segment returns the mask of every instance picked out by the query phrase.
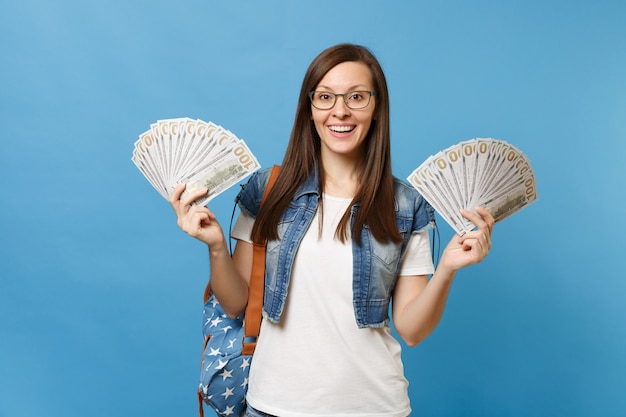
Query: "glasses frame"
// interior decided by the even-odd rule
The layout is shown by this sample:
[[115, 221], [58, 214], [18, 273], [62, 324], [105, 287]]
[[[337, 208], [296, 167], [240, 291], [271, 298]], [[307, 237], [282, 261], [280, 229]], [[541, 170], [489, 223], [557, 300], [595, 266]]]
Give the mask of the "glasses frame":
[[[356, 90], [341, 94], [324, 91], [313, 90], [315, 91], [311, 91], [307, 94], [312, 106], [319, 110], [331, 110], [336, 105], [338, 96], [341, 96], [346, 106], [347, 107], [352, 110], [360, 110], [368, 107], [371, 101], [371, 97], [376, 95], [376, 91], [360, 90]], [[313, 104], [313, 95], [316, 93], [325, 93], [333, 96], [334, 100], [331, 106], [327, 108], [322, 108], [318, 107]], [[364, 106], [355, 108], [350, 105], [347, 98], [349, 95], [354, 93], [360, 93], [367, 94], [368, 98], [367, 102]]]

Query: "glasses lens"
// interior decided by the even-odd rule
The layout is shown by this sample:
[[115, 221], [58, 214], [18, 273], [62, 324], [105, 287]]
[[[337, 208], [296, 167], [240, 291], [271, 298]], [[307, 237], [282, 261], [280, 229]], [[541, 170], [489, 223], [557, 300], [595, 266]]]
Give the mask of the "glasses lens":
[[354, 109], [361, 109], [365, 107], [369, 104], [370, 99], [370, 95], [368, 91], [355, 91], [346, 94], [345, 99], [347, 104], [349, 108]]
[[335, 94], [327, 92], [318, 91], [314, 91], [310, 94], [310, 98], [313, 105], [315, 107], [322, 110], [326, 110], [331, 108], [334, 106], [336, 98]]

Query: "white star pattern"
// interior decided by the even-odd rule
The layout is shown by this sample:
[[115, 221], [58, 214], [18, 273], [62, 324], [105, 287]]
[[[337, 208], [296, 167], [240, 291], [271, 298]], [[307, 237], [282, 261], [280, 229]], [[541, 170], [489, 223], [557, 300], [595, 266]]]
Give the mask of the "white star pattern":
[[222, 412], [220, 413], [226, 416], [232, 415], [234, 412], [234, 407], [227, 406], [225, 410]]
[[233, 319], [227, 316], [215, 297], [211, 295], [204, 307], [203, 316], [203, 335], [205, 339], [205, 348], [199, 388], [205, 403], [211, 406], [218, 415], [224, 417], [235, 417], [243, 413], [246, 404], [245, 395], [249, 382], [248, 375], [251, 363], [251, 357], [241, 355], [241, 341], [243, 337], [242, 318]]
[[234, 388], [226, 388], [226, 391], [222, 394], [220, 395], [222, 396], [226, 399], [227, 399], [231, 396], [234, 395], [233, 392]]
[[229, 370], [225, 369], [223, 371], [219, 376], [222, 376], [223, 380], [227, 380], [225, 379], [230, 378], [234, 377], [232, 375], [233, 370]]
[[209, 324], [214, 318], [215, 316], [214, 312], [209, 318], [208, 316], [205, 322], [205, 325]]

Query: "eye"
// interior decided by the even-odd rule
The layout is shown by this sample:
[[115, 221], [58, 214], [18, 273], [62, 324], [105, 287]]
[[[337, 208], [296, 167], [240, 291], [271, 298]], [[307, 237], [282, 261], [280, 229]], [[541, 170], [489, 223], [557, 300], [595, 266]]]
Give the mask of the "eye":
[[330, 93], [324, 92], [318, 92], [317, 94], [317, 98], [321, 101], [333, 101], [334, 99], [334, 95]]
[[351, 92], [349, 95], [349, 100], [355, 102], [359, 102], [364, 100], [365, 98], [364, 94], [361, 92], [355, 91], [357, 92]]

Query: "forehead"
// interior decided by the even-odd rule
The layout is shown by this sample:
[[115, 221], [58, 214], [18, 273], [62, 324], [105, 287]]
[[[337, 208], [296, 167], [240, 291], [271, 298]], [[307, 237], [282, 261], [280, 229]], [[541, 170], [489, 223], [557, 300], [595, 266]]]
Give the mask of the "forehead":
[[318, 83], [317, 88], [323, 87], [332, 91], [342, 91], [357, 88], [372, 89], [372, 75], [368, 66], [361, 62], [354, 62], [350, 61], [341, 63], [330, 69]]

